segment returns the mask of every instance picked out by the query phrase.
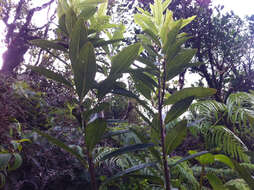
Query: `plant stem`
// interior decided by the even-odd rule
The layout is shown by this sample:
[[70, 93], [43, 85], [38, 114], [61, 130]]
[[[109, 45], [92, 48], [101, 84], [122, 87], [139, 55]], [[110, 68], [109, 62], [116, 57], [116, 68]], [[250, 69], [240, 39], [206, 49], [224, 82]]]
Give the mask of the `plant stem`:
[[94, 163], [93, 162], [92, 156], [89, 151], [88, 149], [87, 151], [87, 155], [89, 167], [89, 171], [91, 180], [91, 186], [92, 190], [97, 190], [97, 185], [95, 175]]
[[164, 70], [162, 85], [161, 82], [161, 77], [159, 74], [158, 83], [158, 102], [159, 120], [160, 124], [161, 140], [162, 150], [163, 158], [164, 176], [166, 184], [166, 190], [170, 190], [170, 178], [168, 165], [166, 152], [165, 147], [165, 140], [166, 132], [165, 127], [163, 121], [162, 114], [163, 104], [165, 92], [165, 81], [166, 83], [165, 77], [166, 79], [165, 72], [165, 61], [163, 64], [163, 72]]
[[[95, 169], [92, 156], [91, 152], [90, 151], [88, 147], [86, 151], [88, 162], [89, 168], [89, 172], [91, 180], [91, 186], [92, 190], [97, 190], [97, 185], [95, 175]], [[85, 139], [86, 137], [85, 129], [86, 127], [86, 122], [83, 115], [84, 110], [83, 109], [82, 103], [80, 102], [79, 110], [80, 109], [82, 123], [81, 124], [81, 128], [84, 134]]]
[[200, 190], [202, 190], [203, 180], [205, 173], [205, 167], [206, 166], [202, 165], [202, 169], [200, 179]]

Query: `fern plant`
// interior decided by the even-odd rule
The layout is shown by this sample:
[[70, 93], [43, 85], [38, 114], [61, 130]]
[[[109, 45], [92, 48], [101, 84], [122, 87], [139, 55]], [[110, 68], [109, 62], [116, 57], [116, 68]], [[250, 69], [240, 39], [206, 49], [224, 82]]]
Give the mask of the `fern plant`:
[[235, 159], [246, 162], [249, 162], [249, 158], [245, 153], [248, 149], [244, 142], [238, 137], [247, 136], [249, 132], [253, 130], [252, 128], [254, 119], [254, 98], [253, 94], [248, 93], [244, 92], [239, 92], [230, 95], [227, 100], [225, 104], [214, 100], [210, 100], [200, 101], [196, 103], [191, 105], [190, 110], [193, 118], [196, 122], [193, 123], [192, 131], [200, 133], [204, 136], [207, 147], [211, 149], [211, 148], [220, 147], [223, 152]]

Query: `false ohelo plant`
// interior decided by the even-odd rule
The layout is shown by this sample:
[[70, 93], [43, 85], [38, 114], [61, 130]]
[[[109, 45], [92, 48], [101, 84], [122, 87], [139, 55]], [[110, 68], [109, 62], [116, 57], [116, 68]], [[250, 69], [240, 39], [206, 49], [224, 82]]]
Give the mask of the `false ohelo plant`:
[[[115, 156], [137, 150], [148, 148], [151, 153], [154, 157], [155, 162], [138, 165], [121, 172], [109, 179], [105, 183], [124, 175], [134, 172], [147, 167], [157, 166], [157, 176], [149, 176], [149, 179], [153, 178], [159, 181], [160, 174], [165, 177], [163, 185], [166, 190], [170, 190], [172, 186], [170, 176], [170, 172], [168, 160], [170, 155], [183, 140], [187, 132], [187, 120], [179, 118], [189, 107], [195, 98], [202, 98], [216, 94], [216, 89], [198, 87], [186, 88], [171, 94], [167, 91], [168, 83], [175, 77], [193, 65], [197, 66], [202, 63], [193, 63], [192, 59], [196, 52], [196, 49], [187, 49], [183, 47], [185, 42], [192, 37], [180, 30], [190, 23], [196, 17], [191, 17], [186, 19], [174, 20], [172, 12], [167, 9], [172, 0], [155, 0], [154, 4], [150, 4], [151, 13], [138, 7], [137, 6], [138, 13], [134, 15], [134, 19], [137, 25], [141, 27], [141, 32], [138, 36], [143, 48], [143, 52], [136, 58], [137, 64], [142, 65], [136, 69], [132, 69], [130, 73], [137, 89], [143, 96], [153, 109], [148, 110], [148, 117], [144, 114], [139, 112], [142, 118], [146, 121], [150, 128], [150, 133], [148, 138], [146, 138], [147, 134], [143, 134], [136, 131], [135, 132], [145, 147], [138, 144], [125, 147], [105, 155], [103, 159], [108, 159]], [[168, 124], [177, 120], [173, 127], [167, 127]], [[193, 158], [198, 155], [208, 153], [204, 152], [193, 155], [189, 158]], [[169, 108], [164, 119], [163, 116], [166, 110], [165, 108]]]
[[[128, 95], [128, 92], [119, 81], [123, 73], [128, 73], [128, 69], [140, 53], [141, 48], [141, 44], [137, 43], [126, 47], [120, 50], [115, 53], [114, 48], [118, 42], [122, 41], [122, 27], [115, 24], [110, 24], [110, 17], [106, 15], [107, 5], [107, 0], [94, 0], [74, 1], [60, 0], [58, 3], [58, 12], [59, 24], [57, 31], [59, 38], [55, 40], [34, 40], [30, 43], [48, 51], [52, 50], [61, 52], [65, 57], [70, 58], [64, 63], [70, 63], [73, 75], [69, 80], [59, 73], [49, 70], [43, 67], [29, 66], [30, 69], [64, 85], [74, 93], [76, 97], [74, 101], [76, 105], [73, 113], [77, 119], [80, 125], [79, 129], [84, 137], [84, 146], [82, 151], [86, 153], [86, 157], [84, 157], [73, 149], [54, 137], [47, 134], [39, 130], [35, 129], [36, 132], [46, 138], [52, 143], [67, 151], [76, 157], [81, 162], [83, 166], [89, 170], [91, 182], [91, 189], [96, 190], [98, 186], [95, 173], [95, 167], [93, 157], [93, 151], [96, 145], [104, 138], [107, 126], [106, 121], [102, 118], [98, 118], [92, 121], [90, 119], [92, 115], [103, 110], [108, 104], [102, 101], [107, 93], [112, 93]], [[96, 98], [97, 104], [92, 106], [87, 99], [88, 93], [92, 93]], [[103, 76], [100, 80], [96, 80], [96, 76], [99, 72]], [[105, 41], [105, 37], [101, 37], [101, 33], [107, 34], [109, 39]], [[107, 55], [105, 59], [101, 60], [100, 54]], [[109, 32], [114, 29], [113, 35]]]

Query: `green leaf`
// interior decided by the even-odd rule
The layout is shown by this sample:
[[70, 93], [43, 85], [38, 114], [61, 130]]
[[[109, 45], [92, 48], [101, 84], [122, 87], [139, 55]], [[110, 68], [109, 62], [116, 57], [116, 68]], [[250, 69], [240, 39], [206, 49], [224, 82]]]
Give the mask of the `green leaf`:
[[129, 130], [119, 130], [115, 131], [112, 131], [107, 133], [102, 137], [105, 138], [109, 138], [113, 136], [117, 136], [123, 134], [128, 133], [131, 131]]
[[225, 187], [229, 189], [227, 190], [251, 190], [246, 182], [242, 179], [233, 179], [224, 184]]
[[181, 159], [172, 164], [169, 165], [172, 167], [182, 162], [195, 158], [205, 154], [209, 153], [209, 151], [202, 151], [194, 154], [192, 154]]
[[106, 130], [107, 126], [106, 121], [100, 118], [97, 119], [91, 123], [88, 124], [85, 129], [85, 143], [89, 152], [93, 152], [92, 151], [96, 144], [100, 142]]
[[34, 131], [45, 138], [51, 143], [59, 147], [60, 148], [61, 148], [74, 156], [83, 164], [83, 166], [87, 167], [86, 164], [86, 160], [81, 157], [79, 153], [74, 150], [67, 145], [65, 144], [61, 141], [52, 136], [45, 133], [39, 130], [35, 129], [34, 130]]
[[80, 55], [81, 49], [88, 40], [88, 32], [86, 27], [84, 24], [84, 19], [80, 17], [75, 24], [71, 33], [70, 34], [69, 51], [69, 55], [73, 66], [77, 61]]
[[151, 140], [154, 144], [159, 145], [160, 141], [161, 134], [160, 133], [160, 123], [159, 114], [155, 114], [152, 121], [151, 126], [151, 130], [150, 134]]
[[[209, 153], [202, 155], [195, 158], [196, 160], [200, 162], [201, 165], [206, 165], [213, 164], [215, 160], [214, 157], [214, 155], [210, 153]], [[197, 151], [193, 151], [191, 150], [188, 152], [192, 155], [193, 154], [197, 154]]]
[[202, 98], [204, 98], [215, 94], [216, 93], [216, 89], [210, 88], [196, 87], [192, 87], [190, 88], [186, 88], [176, 92], [172, 95], [166, 100], [165, 100], [164, 104], [166, 105], [175, 104], [175, 103], [180, 101], [189, 97]]
[[84, 0], [80, 2], [79, 6], [83, 7], [90, 6], [94, 6], [95, 5], [96, 6], [101, 3], [105, 3], [107, 1], [105, 0]]
[[11, 166], [9, 163], [7, 170], [9, 171], [13, 171], [19, 168], [22, 164], [23, 160], [20, 154], [16, 153], [13, 153], [14, 158], [14, 162]]
[[158, 36], [151, 31], [150, 29], [145, 29], [143, 32], [149, 36], [158, 47], [161, 47], [161, 43]]
[[151, 99], [151, 92], [154, 91], [154, 87], [158, 86], [157, 85], [157, 83], [149, 76], [141, 71], [132, 69], [131, 71], [130, 69], [131, 77], [133, 78], [135, 85], [135, 86], [140, 93], [145, 97], [148, 99]]
[[244, 179], [251, 189], [254, 189], [254, 179], [253, 179], [251, 174], [249, 170], [243, 166], [242, 166], [238, 163], [236, 161], [232, 160], [233, 163], [236, 171], [237, 171], [240, 176], [240, 177]]
[[110, 78], [106, 78], [106, 79], [99, 83], [98, 88], [98, 98], [101, 99], [108, 93], [110, 93], [114, 87], [115, 80]]
[[[168, 55], [168, 50], [176, 41], [177, 36], [180, 30], [182, 24], [182, 20], [178, 20], [180, 21], [177, 21], [171, 24], [173, 26], [171, 26], [172, 28], [168, 31], [167, 35], [167, 39], [166, 40], [164, 45], [163, 43], [163, 50], [164, 54], [166, 52]], [[168, 57], [167, 58], [168, 60]]]
[[[141, 131], [134, 128], [131, 128], [131, 132], [132, 130], [134, 134], [139, 138], [142, 143], [149, 143], [146, 137], [143, 133], [143, 130], [141, 133]], [[157, 161], [161, 163], [161, 158], [160, 153], [157, 149], [156, 150], [154, 146], [153, 146], [149, 148], [149, 150], [153, 156]]]
[[163, 25], [160, 29], [160, 30], [159, 34], [163, 45], [165, 48], [165, 44], [167, 43], [167, 37], [168, 33], [173, 26], [174, 22], [175, 24], [173, 17], [173, 12], [168, 9], [167, 8], [166, 13]]
[[106, 16], [107, 12], [108, 2], [108, 0], [104, 0], [104, 3], [99, 6], [97, 14], [99, 16], [97, 17]]
[[148, 16], [144, 14], [138, 14], [140, 13], [134, 15], [134, 19], [135, 23], [139, 25], [143, 30], [145, 30], [149, 29], [153, 34], [157, 34], [158, 33], [156, 27], [152, 21], [150, 16]]
[[165, 0], [162, 5], [163, 9], [163, 12], [166, 10], [172, 1], [173, 0]]
[[66, 26], [66, 22], [65, 24], [66, 20], [65, 22], [66, 18], [65, 20], [66, 16], [65, 14], [63, 15], [60, 17], [59, 16], [58, 25], [59, 23], [58, 27], [62, 33], [66, 36], [68, 36], [68, 32]]
[[98, 47], [105, 46], [111, 44], [113, 44], [117, 42], [123, 41], [125, 39], [115, 39], [111, 40], [105, 40], [107, 41], [103, 40], [100, 40], [93, 43], [94, 47]]
[[89, 120], [91, 115], [97, 113], [98, 113], [108, 108], [110, 105], [108, 102], [105, 102], [98, 104], [92, 109], [88, 110], [84, 112], [84, 118], [85, 120]]
[[163, 9], [162, 5], [161, 0], [154, 0], [154, 5], [150, 4], [151, 11], [154, 17], [154, 20], [158, 27], [160, 27], [163, 21]]
[[[185, 37], [182, 37], [178, 39], [176, 39], [176, 40], [173, 44], [169, 45], [165, 48], [164, 48], [166, 56], [166, 61], [167, 63], [171, 63], [172, 59], [181, 51], [182, 47], [183, 44], [186, 43], [187, 40], [191, 38], [192, 37], [187, 36], [183, 36]], [[193, 64], [190, 66], [198, 66], [197, 64]]]
[[177, 75], [184, 71], [184, 69], [185, 69], [191, 65], [190, 62], [193, 57], [196, 53], [196, 49], [184, 49], [176, 55], [170, 63], [167, 63], [166, 68], [166, 79], [169, 80], [173, 78]]
[[37, 40], [31, 40], [30, 42], [31, 44], [39, 47], [43, 49], [53, 49], [57, 50], [66, 51], [66, 47], [65, 49], [64, 45], [60, 44], [60, 42], [56, 41], [52, 41], [40, 39], [35, 39]]
[[147, 58], [141, 57], [143, 56], [139, 56], [135, 59], [138, 61], [148, 66], [149, 67], [154, 69], [157, 70], [157, 68], [155, 64], [155, 61], [151, 60]]
[[105, 185], [112, 181], [117, 179], [126, 175], [140, 170], [148, 167], [152, 167], [156, 165], [156, 163], [152, 162], [154, 163], [149, 163], [137, 165], [127, 169], [123, 171], [119, 172], [115, 175], [107, 179], [102, 185]]
[[187, 122], [188, 121], [184, 120], [180, 122], [174, 127], [170, 128], [167, 132], [165, 142], [166, 154], [169, 154], [177, 148], [182, 142], [186, 136], [187, 132]]
[[223, 184], [223, 183], [216, 175], [212, 173], [208, 173], [207, 176], [209, 182], [213, 188], [213, 190], [226, 190], [226, 189]]
[[137, 80], [139, 80], [145, 84], [145, 85], [151, 89], [155, 89], [153, 88], [158, 86], [156, 82], [149, 76], [143, 72], [138, 70], [133, 69], [129, 71], [131, 72], [130, 73], [134, 74], [132, 75], [134, 79], [135, 78]]
[[82, 10], [79, 16], [80, 17], [81, 17], [85, 20], [87, 20], [91, 18], [96, 12], [97, 10], [96, 6], [90, 6], [82, 8]]
[[36, 72], [50, 79], [65, 85], [71, 89], [73, 88], [72, 83], [64, 78], [61, 74], [56, 73], [52, 71], [42, 67], [32, 66], [27, 66], [27, 67]]
[[116, 79], [118, 78], [119, 74], [120, 74], [127, 70], [131, 64], [132, 64], [139, 54], [139, 51], [141, 47], [141, 45], [140, 43], [136, 43], [136, 44], [131, 45], [125, 48], [115, 56], [112, 59], [112, 66], [110, 72], [109, 77]]
[[149, 119], [140, 111], [137, 109], [136, 110], [137, 112], [140, 116], [147, 124], [151, 125], [151, 123]]
[[118, 149], [118, 150], [111, 152], [108, 154], [104, 155], [101, 159], [102, 160], [110, 159], [110, 158], [118, 156], [123, 154], [132, 152], [137, 151], [138, 151], [154, 146], [154, 144], [152, 143], [148, 143], [144, 144], [137, 144], [124, 147]]
[[9, 162], [11, 158], [11, 154], [7, 153], [0, 153], [0, 171], [3, 170], [5, 170], [8, 166]]
[[228, 156], [221, 154], [217, 154], [215, 155], [214, 156], [214, 160], [217, 161], [221, 162], [225, 164], [231, 168], [232, 169], [234, 169], [234, 165], [230, 158]]
[[93, 86], [93, 84], [97, 68], [96, 64], [96, 60], [93, 45], [89, 42], [87, 42], [82, 48], [80, 52], [80, 55], [78, 60], [74, 65], [73, 63], [74, 79], [76, 87], [77, 94], [78, 94], [81, 101], [86, 94]]
[[135, 86], [135, 87], [145, 98], [150, 99], [151, 99], [151, 93], [152, 91], [149, 87], [139, 80], [134, 80]]
[[129, 174], [128, 177], [131, 177], [135, 179], [143, 179], [147, 180], [148, 183], [151, 184], [162, 186], [164, 186], [164, 182], [160, 177], [149, 175], [141, 175]]
[[165, 119], [165, 124], [166, 124], [173, 120], [177, 118], [181, 115], [186, 111], [187, 111], [192, 102], [194, 98], [195, 97], [189, 97], [187, 98], [186, 98], [175, 103], [168, 112]]
[[68, 34], [71, 34], [74, 26], [75, 26], [75, 24], [77, 20], [77, 18], [75, 12], [74, 13], [73, 9], [69, 8], [68, 9], [66, 12], [65, 19], [65, 23]]
[[184, 19], [183, 20], [181, 28], [183, 28], [190, 23], [197, 17], [195, 16], [191, 16], [191, 17]]

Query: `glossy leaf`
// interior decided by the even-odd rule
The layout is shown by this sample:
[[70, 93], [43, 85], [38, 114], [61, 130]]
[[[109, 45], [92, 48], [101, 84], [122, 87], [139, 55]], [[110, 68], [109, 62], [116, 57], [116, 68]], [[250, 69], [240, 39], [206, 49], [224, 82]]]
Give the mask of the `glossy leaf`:
[[164, 104], [167, 105], [174, 104], [179, 101], [180, 101], [189, 97], [202, 98], [203, 98], [214, 95], [216, 93], [216, 89], [210, 88], [196, 87], [192, 87], [190, 88], [186, 88], [176, 92], [170, 96], [167, 100], [165, 100]]
[[135, 14], [134, 17], [135, 23], [137, 23], [143, 30], [147, 30], [148, 29], [154, 34], [158, 33], [157, 32], [156, 26], [154, 24], [151, 20], [152, 19], [148, 16], [143, 14]]
[[86, 167], [86, 160], [81, 157], [79, 153], [74, 150], [64, 143], [63, 142], [48, 134], [36, 129], [33, 130], [40, 135], [45, 138], [51, 143], [59, 147], [60, 148], [61, 148], [74, 156]]
[[86, 7], [83, 7], [81, 12], [79, 16], [80, 17], [81, 17], [85, 20], [87, 20], [91, 18], [96, 12], [97, 10], [96, 6], [90, 6]]
[[169, 80], [173, 78], [182, 72], [189, 66], [190, 66], [190, 62], [193, 57], [196, 53], [196, 50], [194, 49], [184, 49], [176, 55], [170, 63], [167, 63], [166, 70], [166, 79]]
[[[181, 51], [182, 47], [183, 44], [186, 43], [187, 40], [191, 38], [192, 37], [186, 36], [184, 37], [180, 37], [182, 38], [176, 39], [176, 41], [172, 44], [170, 45], [165, 48], [164, 48], [166, 56], [166, 61], [167, 63], [171, 63], [171, 62], [176, 55]], [[195, 64], [195, 65], [193, 64], [192, 66], [199, 66]]]
[[154, 4], [152, 4], [154, 5], [150, 4], [150, 8], [152, 13], [154, 17], [154, 20], [157, 26], [160, 27], [163, 21], [163, 9], [162, 5], [161, 0], [154, 0]]
[[[214, 155], [210, 153], [208, 153], [203, 155], [202, 155], [195, 158], [201, 165], [206, 165], [213, 164], [215, 162]], [[191, 150], [188, 152], [192, 155], [193, 154], [197, 154], [197, 151], [193, 151]]]
[[164, 12], [168, 7], [172, 1], [173, 0], [165, 0], [162, 5], [163, 9]]
[[144, 32], [147, 36], [149, 36], [154, 43], [157, 43], [155, 44], [159, 47], [161, 47], [161, 43], [158, 36], [155, 34], [149, 29], [145, 29]]
[[82, 7], [83, 5], [84, 7], [87, 6], [97, 5], [101, 3], [105, 3], [107, 1], [105, 0], [84, 0], [78, 5]]
[[60, 74], [56, 73], [52, 71], [42, 67], [32, 66], [27, 66], [27, 67], [36, 72], [48, 78], [49, 79], [50, 79], [65, 85], [70, 88], [73, 88], [72, 83], [66, 79]]
[[187, 110], [191, 104], [194, 98], [193, 97], [189, 97], [187, 98], [186, 98], [177, 102], [171, 107], [166, 116], [165, 120], [165, 124], [166, 124], [182, 115], [183, 113], [187, 111]]
[[64, 45], [60, 44], [60, 42], [54, 41], [45, 40], [41, 39], [37, 39], [35, 40], [31, 40], [30, 42], [31, 44], [39, 47], [43, 49], [53, 49], [57, 50], [66, 51], [66, 49]]
[[162, 26], [159, 33], [163, 46], [164, 48], [167, 41], [167, 36], [169, 32], [170, 28], [170, 25], [171, 27], [173, 22], [174, 24], [173, 13], [173, 12], [168, 9], [167, 8], [166, 13], [163, 25]]
[[150, 133], [151, 141], [157, 145], [161, 144], [160, 143], [160, 136], [161, 138], [160, 129], [160, 123], [159, 114], [155, 114], [152, 121], [151, 126], [151, 131]]
[[77, 94], [78, 94], [81, 101], [83, 98], [89, 90], [93, 87], [93, 83], [97, 69], [96, 63], [95, 54], [93, 46], [90, 42], [87, 42], [82, 48], [80, 52], [80, 55], [78, 60], [74, 65], [73, 63], [74, 79], [76, 87]]
[[68, 34], [71, 34], [77, 20], [77, 18], [75, 12], [72, 10], [74, 9], [68, 8], [66, 12], [65, 19], [65, 23]]
[[80, 17], [75, 24], [72, 31], [70, 35], [69, 50], [69, 55], [72, 63], [72, 67], [76, 63], [80, 55], [81, 49], [88, 40], [88, 32], [86, 27], [84, 24], [84, 19], [81, 17]]
[[226, 189], [223, 184], [223, 183], [216, 175], [212, 173], [208, 173], [207, 176], [208, 180], [211, 185], [213, 189], [214, 190], [225, 190], [223, 189], [227, 190]]
[[123, 41], [125, 39], [115, 39], [111, 40], [105, 40], [107, 41], [103, 40], [100, 40], [93, 43], [94, 47], [100, 47], [105, 46], [110, 44], [114, 44], [114, 43]]
[[112, 66], [110, 72], [109, 77], [116, 79], [118, 78], [119, 74], [120, 74], [127, 70], [131, 64], [132, 64], [139, 54], [140, 48], [141, 48], [141, 44], [137, 43], [132, 45], [131, 45], [125, 48], [115, 56], [112, 59]]
[[195, 15], [188, 18], [184, 19], [183, 20], [182, 27], [180, 28], [183, 28], [190, 23], [197, 17]]
[[144, 144], [137, 144], [124, 147], [118, 149], [118, 150], [111, 152], [108, 154], [104, 155], [101, 159], [102, 160], [110, 159], [110, 158], [118, 156], [123, 154], [132, 152], [137, 151], [138, 151], [154, 146], [154, 144], [152, 143], [148, 143]]
[[192, 154], [181, 159], [172, 164], [169, 165], [172, 166], [172, 167], [180, 163], [188, 160], [193, 159], [202, 155], [209, 153], [209, 151], [200, 151], [202, 152], [198, 152], [194, 154]]
[[151, 60], [147, 58], [141, 57], [143, 56], [139, 56], [135, 59], [138, 61], [148, 66], [149, 67], [153, 68], [153, 69], [157, 70], [157, 68], [155, 64], [155, 61]]
[[105, 133], [107, 126], [106, 121], [105, 121], [102, 119], [99, 118], [97, 119], [91, 123], [88, 124], [85, 129], [85, 143], [89, 152], [91, 152], [95, 146], [96, 144], [100, 142], [102, 138]]
[[215, 155], [214, 156], [214, 160], [217, 161], [221, 162], [225, 164], [231, 168], [232, 169], [234, 169], [234, 165], [230, 158], [228, 156], [221, 154], [217, 154]]
[[188, 121], [184, 120], [178, 123], [177, 124], [177, 125], [171, 128], [167, 131], [165, 142], [166, 153], [167, 155], [169, 154], [177, 148], [182, 142], [186, 136], [187, 132], [187, 122]]
[[[167, 43], [163, 44], [163, 51], [164, 53], [168, 53], [168, 49], [175, 43], [177, 36], [180, 30], [182, 24], [182, 20], [179, 20], [179, 21], [172, 23], [171, 29], [172, 30], [168, 31], [167, 35], [166, 42]], [[169, 59], [168, 59], [169, 57], [167, 54], [167, 61], [168, 60], [171, 60]]]

